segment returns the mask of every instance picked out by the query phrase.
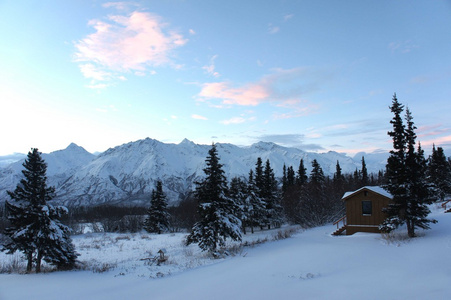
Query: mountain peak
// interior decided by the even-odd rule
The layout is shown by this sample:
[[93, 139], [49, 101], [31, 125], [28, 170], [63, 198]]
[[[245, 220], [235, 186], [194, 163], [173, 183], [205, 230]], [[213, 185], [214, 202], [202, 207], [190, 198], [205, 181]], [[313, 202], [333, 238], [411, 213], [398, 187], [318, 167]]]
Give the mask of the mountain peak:
[[185, 138], [178, 144], [181, 145], [194, 145], [196, 144], [192, 141], [186, 138]]

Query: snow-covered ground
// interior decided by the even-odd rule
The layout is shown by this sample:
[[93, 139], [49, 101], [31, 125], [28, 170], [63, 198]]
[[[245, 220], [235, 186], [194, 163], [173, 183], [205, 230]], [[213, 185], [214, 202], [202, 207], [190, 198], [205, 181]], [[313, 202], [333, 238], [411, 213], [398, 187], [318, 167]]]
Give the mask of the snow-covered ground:
[[[444, 214], [442, 209], [434, 208], [431, 216], [440, 222], [427, 231], [419, 231], [420, 237], [409, 240], [401, 230], [394, 239], [387, 239], [378, 234], [360, 234], [336, 237], [329, 235], [335, 230], [332, 225], [301, 231], [290, 238], [236, 250], [235, 254], [223, 259], [212, 259], [200, 251], [196, 245], [185, 247], [182, 243], [185, 234], [150, 235], [146, 233], [132, 234], [92, 234], [73, 237], [81, 259], [86, 265], [87, 270], [24, 275], [0, 274], [0, 300], [21, 299], [449, 299], [451, 292], [451, 214]], [[165, 248], [169, 260], [160, 266], [148, 264], [140, 259], [155, 256], [160, 248]], [[278, 230], [261, 232], [244, 236], [252, 240], [273, 239]], [[3, 261], [12, 258], [1, 253], [0, 258]]]

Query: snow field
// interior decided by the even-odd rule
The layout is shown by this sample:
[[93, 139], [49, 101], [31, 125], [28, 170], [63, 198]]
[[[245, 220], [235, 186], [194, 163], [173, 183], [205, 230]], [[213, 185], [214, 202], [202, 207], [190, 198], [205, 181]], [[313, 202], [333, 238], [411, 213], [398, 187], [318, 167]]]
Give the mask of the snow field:
[[[451, 214], [444, 214], [443, 210], [433, 207], [430, 217], [437, 219], [439, 223], [431, 225], [432, 229], [427, 231], [418, 231], [420, 237], [413, 239], [405, 239], [406, 233], [402, 228], [389, 238], [374, 234], [359, 233], [352, 236], [334, 237], [330, 235], [335, 227], [331, 225], [300, 231], [291, 238], [262, 244], [257, 247], [238, 248], [234, 255], [221, 259], [212, 259], [200, 251], [197, 245], [183, 246], [182, 241], [185, 234], [150, 235], [145, 233], [133, 234], [94, 234], [75, 237], [76, 249], [81, 253], [80, 260], [88, 265], [113, 264], [100, 274], [92, 267], [82, 271], [59, 272], [26, 275], [0, 274], [0, 300], [25, 299], [260, 299], [440, 299], [448, 299], [451, 292], [451, 262], [448, 257], [451, 250]], [[161, 248], [166, 248], [169, 261], [161, 266], [149, 266], [138, 259], [155, 254]], [[244, 236], [254, 241], [277, 236], [277, 231], [264, 231]], [[5, 258], [5, 254], [1, 254], [0, 259]]]

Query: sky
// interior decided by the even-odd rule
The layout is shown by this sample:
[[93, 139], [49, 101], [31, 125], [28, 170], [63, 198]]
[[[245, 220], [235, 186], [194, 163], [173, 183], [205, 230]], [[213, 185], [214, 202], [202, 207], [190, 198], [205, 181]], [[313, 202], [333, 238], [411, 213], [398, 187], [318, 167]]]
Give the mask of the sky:
[[389, 108], [393, 95], [412, 112], [418, 138], [427, 153], [434, 145], [444, 147], [446, 155], [451, 155], [451, 1], [380, 0], [330, 1], [256, 1], [197, 1], [183, 0], [116, 2], [95, 0], [65, 1], [51, 0], [29, 1], [0, 0], [0, 103], [2, 113], [0, 117], [0, 155], [28, 152], [32, 146], [45, 153], [65, 148], [73, 142], [91, 152], [103, 151], [121, 144], [149, 137], [167, 143], [179, 143], [185, 138], [199, 144], [224, 143], [247, 146], [262, 140], [315, 152], [335, 151], [352, 155], [358, 152], [388, 151], [393, 147], [388, 133], [392, 116]]

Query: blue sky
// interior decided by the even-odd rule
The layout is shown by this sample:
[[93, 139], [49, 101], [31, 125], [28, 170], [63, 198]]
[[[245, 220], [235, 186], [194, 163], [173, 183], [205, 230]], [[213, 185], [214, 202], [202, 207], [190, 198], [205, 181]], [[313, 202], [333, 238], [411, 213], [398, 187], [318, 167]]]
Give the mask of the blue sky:
[[451, 1], [233, 1], [194, 1], [184, 0], [116, 2], [100, 1], [21, 1], [2, 0], [0, 4], [0, 93], [2, 111], [0, 155], [28, 151], [32, 146], [48, 152], [64, 148], [73, 141], [91, 152], [102, 151], [120, 144], [148, 137], [168, 143], [178, 143], [185, 138], [203, 144], [218, 142], [248, 145], [260, 141], [269, 141], [310, 151], [325, 152], [330, 150], [350, 154], [392, 149], [388, 133], [392, 116], [389, 109], [393, 93], [412, 111], [419, 141], [427, 151], [435, 144], [451, 151]]

